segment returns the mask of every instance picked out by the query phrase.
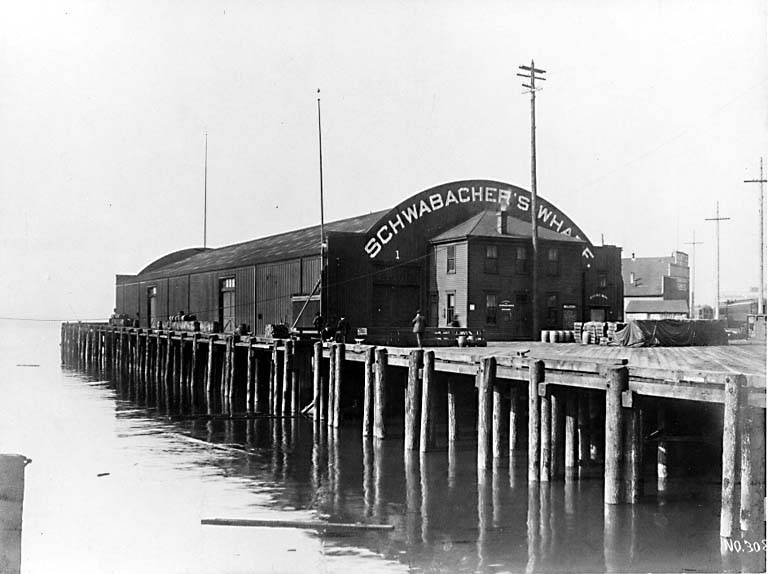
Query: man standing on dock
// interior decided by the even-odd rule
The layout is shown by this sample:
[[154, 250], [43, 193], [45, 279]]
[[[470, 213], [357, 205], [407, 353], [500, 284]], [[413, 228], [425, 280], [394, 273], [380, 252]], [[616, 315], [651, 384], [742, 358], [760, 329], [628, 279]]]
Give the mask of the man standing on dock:
[[421, 314], [421, 310], [417, 308], [416, 314], [412, 321], [413, 327], [413, 332], [416, 334], [417, 344], [420, 349], [422, 346], [422, 337], [425, 331], [426, 324], [425, 317]]

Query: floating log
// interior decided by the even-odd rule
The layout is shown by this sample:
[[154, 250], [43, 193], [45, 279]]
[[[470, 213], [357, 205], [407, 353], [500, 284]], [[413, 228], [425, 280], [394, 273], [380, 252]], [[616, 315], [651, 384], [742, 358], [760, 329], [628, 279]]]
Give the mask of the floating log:
[[258, 519], [234, 519], [212, 518], [200, 520], [202, 525], [250, 527], [290, 528], [307, 529], [312, 529], [324, 531], [390, 531], [394, 529], [394, 525], [384, 524], [344, 523], [333, 523], [318, 521], [301, 521]]

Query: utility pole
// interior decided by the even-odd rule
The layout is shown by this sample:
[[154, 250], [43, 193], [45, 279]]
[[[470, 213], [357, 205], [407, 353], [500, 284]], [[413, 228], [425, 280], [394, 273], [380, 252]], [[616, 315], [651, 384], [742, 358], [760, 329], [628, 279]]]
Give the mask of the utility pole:
[[547, 71], [535, 68], [533, 59], [530, 66], [519, 66], [519, 69], [526, 71], [525, 75], [521, 73], [516, 74], [527, 79], [528, 83], [522, 83], [531, 98], [531, 202], [532, 248], [532, 295], [533, 339], [538, 340], [540, 333], [538, 282], [538, 225], [536, 159], [536, 139], [535, 134], [536, 128], [535, 115], [536, 80], [543, 81], [547, 80], [543, 76]]
[[692, 256], [691, 279], [689, 284], [690, 290], [690, 317], [695, 318], [694, 314], [695, 298], [695, 277], [696, 255], [696, 246], [704, 244], [701, 242], [697, 242], [695, 235], [695, 228], [693, 231], [693, 237], [691, 242], [687, 242], [686, 245], [692, 245]]
[[719, 210], [719, 202], [716, 202], [716, 216], [713, 218], [705, 218], [706, 221], [715, 221], [716, 229], [716, 289], [715, 314], [715, 320], [719, 319], [720, 282], [720, 221], [731, 219], [728, 217], [720, 217]]
[[323, 302], [325, 295], [325, 286], [322, 280], [325, 269], [325, 246], [324, 223], [324, 209], [323, 186], [323, 169], [322, 146], [321, 111], [320, 98], [320, 89], [317, 90], [318, 138], [319, 146], [319, 174], [320, 208], [320, 288], [319, 311], [323, 316], [324, 307]]
[[761, 156], [760, 161], [760, 175], [759, 179], [744, 180], [745, 183], [759, 183], [759, 189], [760, 193], [759, 202], [760, 247], [759, 280], [759, 297], [758, 314], [765, 314], [764, 304], [765, 300], [764, 291], [764, 255], [765, 251], [764, 236], [764, 185], [767, 181], [764, 176], [763, 165], [763, 159]]

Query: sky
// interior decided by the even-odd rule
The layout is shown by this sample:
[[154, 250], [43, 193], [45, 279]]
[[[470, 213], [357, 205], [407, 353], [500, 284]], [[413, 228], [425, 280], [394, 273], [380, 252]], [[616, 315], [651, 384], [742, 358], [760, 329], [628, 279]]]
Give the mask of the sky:
[[539, 194], [561, 208], [593, 241], [621, 245], [625, 256], [663, 256], [696, 238], [696, 302], [714, 302], [715, 256], [715, 202], [730, 220], [721, 223], [721, 292], [744, 291], [759, 284], [759, 186], [742, 181], [758, 177], [760, 156], [768, 157], [768, 9], [764, 0], [704, 1], [469, 2], [340, 0], [323, 2], [235, 1], [51, 1], [3, 2], [0, 38], [0, 316], [68, 320], [106, 318], [114, 305], [114, 274], [135, 273], [167, 252], [203, 244], [204, 134], [208, 133], [208, 246], [219, 246], [316, 224], [319, 220], [317, 89], [321, 89], [326, 221], [389, 208], [419, 191], [453, 180], [486, 178], [530, 188], [530, 107], [517, 68], [534, 60], [548, 75], [537, 97], [537, 165]]

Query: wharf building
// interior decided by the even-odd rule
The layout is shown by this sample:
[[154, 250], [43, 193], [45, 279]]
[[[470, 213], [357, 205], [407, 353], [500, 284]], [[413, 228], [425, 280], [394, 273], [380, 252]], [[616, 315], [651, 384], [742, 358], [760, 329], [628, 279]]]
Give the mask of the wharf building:
[[491, 180], [467, 180], [440, 185], [416, 194], [391, 209], [325, 224], [325, 249], [321, 257], [319, 225], [215, 249], [192, 248], [165, 255], [135, 274], [116, 276], [116, 311], [138, 320], [141, 327], [151, 328], [181, 310], [203, 321], [215, 322], [219, 332], [231, 332], [242, 325], [253, 334], [262, 334], [269, 323], [310, 328], [314, 314], [321, 308], [329, 321], [345, 316], [354, 334], [360, 328], [367, 342], [412, 344], [411, 319], [420, 308], [430, 327], [445, 327], [456, 320], [462, 328], [483, 330], [489, 340], [521, 340], [539, 338], [532, 328], [534, 312], [542, 329], [569, 329], [578, 321], [623, 319], [623, 289], [620, 247], [594, 246], [580, 228], [559, 209], [541, 197], [537, 198], [538, 224], [538, 310], [532, 307], [531, 193], [521, 188]]
[[626, 319], [681, 319], [690, 317], [689, 303], [690, 297], [690, 270], [688, 264], [688, 254], [676, 250], [668, 257], [636, 257], [633, 252], [631, 258], [625, 258], [621, 260], [624, 291], [624, 314]]

